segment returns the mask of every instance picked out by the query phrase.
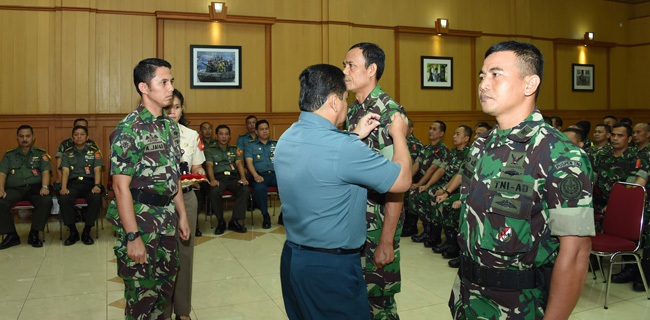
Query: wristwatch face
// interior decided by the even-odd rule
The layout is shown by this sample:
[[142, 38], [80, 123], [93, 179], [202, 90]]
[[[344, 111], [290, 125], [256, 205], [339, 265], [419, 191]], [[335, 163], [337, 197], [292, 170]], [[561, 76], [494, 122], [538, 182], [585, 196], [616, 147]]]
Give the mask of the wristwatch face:
[[130, 241], [134, 241], [139, 235], [139, 233], [134, 232], [131, 232], [127, 233], [127, 240]]

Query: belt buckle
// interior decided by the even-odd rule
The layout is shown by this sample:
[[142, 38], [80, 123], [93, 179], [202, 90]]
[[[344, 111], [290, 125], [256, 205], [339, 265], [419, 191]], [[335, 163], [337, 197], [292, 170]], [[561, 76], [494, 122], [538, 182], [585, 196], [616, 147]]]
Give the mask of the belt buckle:
[[230, 171], [224, 171], [224, 175], [229, 176], [230, 175]]
[[84, 177], [82, 176], [78, 177], [77, 176], [77, 180], [81, 181], [84, 180]]

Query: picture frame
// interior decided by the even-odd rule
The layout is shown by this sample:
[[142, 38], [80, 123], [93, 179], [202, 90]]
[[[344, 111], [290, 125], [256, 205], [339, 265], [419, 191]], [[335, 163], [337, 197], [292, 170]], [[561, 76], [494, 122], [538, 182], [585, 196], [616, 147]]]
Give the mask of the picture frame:
[[595, 83], [595, 66], [592, 64], [572, 64], [572, 91], [594, 91]]
[[421, 89], [453, 89], [453, 57], [423, 56], [421, 56]]
[[211, 88], [230, 89], [242, 89], [242, 61], [241, 56], [242, 50], [242, 46], [225, 46], [203, 45], [190, 45], [190, 88], [195, 89], [207, 89]]

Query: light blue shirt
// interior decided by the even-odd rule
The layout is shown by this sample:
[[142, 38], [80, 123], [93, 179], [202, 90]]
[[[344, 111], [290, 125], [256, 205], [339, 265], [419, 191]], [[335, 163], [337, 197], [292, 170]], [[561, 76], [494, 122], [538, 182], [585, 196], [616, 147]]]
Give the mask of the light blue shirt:
[[366, 239], [366, 212], [367, 186], [381, 193], [387, 192], [399, 176], [400, 166], [388, 160], [370, 149], [354, 134], [339, 130], [329, 121], [314, 113], [302, 112], [298, 122], [294, 123], [278, 140], [274, 161], [287, 240], [297, 244], [321, 248], [339, 248], [352, 249], [361, 247]]
[[246, 145], [246, 149], [244, 154], [245, 158], [252, 158], [254, 167], [256, 172], [261, 173], [272, 171], [274, 171], [274, 157], [277, 141], [270, 139], [268, 139], [266, 144], [262, 143], [258, 138]]
[[237, 147], [245, 153], [247, 146], [252, 140], [257, 139], [253, 137], [252, 136], [250, 132], [245, 132], [247, 133], [238, 136], [237, 141]]

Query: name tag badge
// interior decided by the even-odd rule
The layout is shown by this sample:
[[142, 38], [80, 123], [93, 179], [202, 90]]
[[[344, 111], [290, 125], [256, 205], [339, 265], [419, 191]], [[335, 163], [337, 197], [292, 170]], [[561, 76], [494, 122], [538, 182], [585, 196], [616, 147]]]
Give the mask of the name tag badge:
[[90, 168], [91, 167], [87, 166], [85, 168], [84, 166], [85, 173], [86, 175], [90, 175], [91, 171], [90, 173]]
[[39, 172], [35, 169], [32, 169], [32, 172], [35, 177], [38, 177], [39, 176]]
[[150, 143], [144, 146], [144, 152], [147, 153], [162, 151], [165, 150], [165, 143], [161, 141], [155, 141], [157, 142]]

